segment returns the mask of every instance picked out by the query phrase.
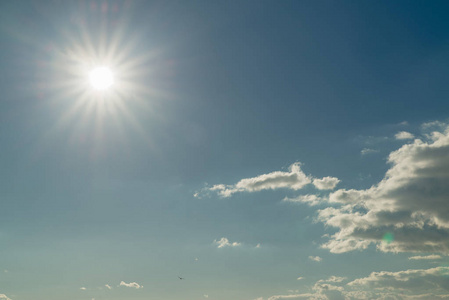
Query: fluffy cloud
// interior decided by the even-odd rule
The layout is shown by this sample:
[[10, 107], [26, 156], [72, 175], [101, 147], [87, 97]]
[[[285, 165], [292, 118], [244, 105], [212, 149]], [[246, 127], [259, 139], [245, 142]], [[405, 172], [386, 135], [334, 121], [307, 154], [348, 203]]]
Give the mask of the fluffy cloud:
[[410, 270], [395, 272], [372, 272], [368, 277], [357, 279], [348, 283], [348, 286], [369, 288], [384, 291], [406, 291], [410, 293], [417, 293], [421, 294], [422, 292], [443, 293], [449, 293], [449, 267], [435, 267], [437, 268], [425, 269]]
[[322, 260], [322, 258], [318, 256], [309, 256], [308, 258], [313, 261], [317, 262], [321, 262]]
[[391, 165], [384, 178], [377, 184], [368, 189], [362, 190], [337, 190], [329, 195], [329, 202], [338, 204], [338, 207], [329, 207], [319, 211], [318, 219], [327, 225], [334, 227], [338, 230], [323, 247], [334, 253], [338, 253], [367, 248], [371, 244], [376, 244], [381, 251], [390, 252], [431, 252], [449, 254], [449, 133], [447, 129], [443, 132], [433, 132], [426, 141], [417, 139], [412, 143], [404, 145], [399, 149], [391, 153], [388, 160]]
[[348, 283], [344, 283], [346, 278], [335, 276], [325, 279], [318, 280], [314, 285], [306, 289], [314, 292], [304, 293], [298, 292], [294, 294], [278, 295], [269, 297], [268, 300], [294, 299], [325, 300], [333, 299], [356, 300], [364, 299], [369, 300], [375, 299], [382, 300], [390, 299], [395, 300], [428, 299], [449, 299], [449, 267], [437, 267], [439, 268], [410, 270], [394, 272], [374, 272], [366, 277], [356, 279]]
[[412, 139], [414, 138], [414, 135], [410, 133], [405, 131], [402, 131], [395, 134], [395, 139], [399, 140], [403, 140]]
[[12, 300], [5, 295], [5, 294], [0, 294], [0, 299], [8, 300]]
[[256, 177], [242, 179], [234, 185], [217, 184], [209, 188], [204, 188], [201, 192], [197, 192], [193, 195], [199, 198], [203, 194], [207, 194], [210, 192], [215, 192], [222, 197], [229, 197], [238, 192], [254, 192], [266, 190], [272, 190], [281, 188], [285, 188], [293, 190], [298, 190], [311, 183], [313, 183], [317, 189], [328, 190], [334, 189], [340, 180], [334, 177], [326, 177], [319, 179], [313, 177], [305, 174], [301, 169], [299, 161], [290, 166], [288, 172], [278, 171], [260, 175]]
[[317, 189], [322, 190], [333, 190], [340, 181], [338, 178], [334, 177], [328, 177], [330, 176], [319, 179], [314, 179], [313, 182], [314, 185]]
[[242, 244], [238, 242], [232, 242], [231, 244], [227, 238], [223, 237], [219, 240], [214, 240], [214, 244], [216, 244], [218, 248], [230, 247], [234, 247], [239, 246]]
[[133, 288], [139, 289], [144, 287], [135, 282], [127, 283], [126, 283], [123, 281], [121, 281], [119, 285], [119, 286], [123, 286]]

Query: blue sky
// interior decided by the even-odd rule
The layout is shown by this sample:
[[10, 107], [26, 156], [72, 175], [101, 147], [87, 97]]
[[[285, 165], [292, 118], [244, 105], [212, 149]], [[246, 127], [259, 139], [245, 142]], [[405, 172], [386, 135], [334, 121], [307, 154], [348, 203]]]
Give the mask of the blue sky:
[[[309, 299], [440, 299], [449, 296], [449, 150], [448, 95], [449, 3], [442, 1], [83, 1], [67, 3], [58, 1], [17, 1], [0, 3], [0, 205], [0, 300], [107, 299], [223, 299], [248, 300]], [[89, 82], [89, 72], [100, 65], [111, 69], [115, 80], [110, 89], [97, 92]]]

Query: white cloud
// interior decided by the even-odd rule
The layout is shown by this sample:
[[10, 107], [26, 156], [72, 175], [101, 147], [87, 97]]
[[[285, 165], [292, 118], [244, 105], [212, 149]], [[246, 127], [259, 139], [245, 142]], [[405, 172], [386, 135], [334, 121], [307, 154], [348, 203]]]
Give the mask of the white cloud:
[[399, 149], [391, 153], [388, 160], [391, 165], [384, 178], [377, 184], [368, 189], [360, 190], [352, 189], [348, 190], [344, 189], [337, 190], [329, 195], [329, 202], [339, 204], [339, 207], [329, 207], [319, 211], [318, 220], [329, 226], [334, 227], [338, 230], [323, 247], [335, 253], [366, 249], [370, 244], [376, 244], [381, 251], [390, 252], [433, 252], [449, 254], [449, 134], [447, 130], [443, 132], [433, 132], [428, 141], [416, 140], [412, 143], [404, 145]]
[[8, 300], [12, 300], [5, 295], [5, 294], [0, 294], [0, 299]]
[[308, 258], [313, 261], [317, 262], [321, 262], [322, 260], [322, 258], [318, 256], [309, 256]]
[[449, 292], [449, 267], [435, 267], [437, 268], [408, 270], [396, 272], [389, 272], [385, 271], [379, 272], [372, 272], [368, 277], [360, 278], [348, 283], [348, 286], [363, 287], [380, 290], [390, 291], [394, 290], [399, 291], [407, 291], [416, 294], [421, 294], [427, 291], [435, 293]]
[[395, 134], [395, 139], [400, 140], [413, 139], [415, 136], [414, 135], [410, 133], [405, 131], [402, 131]]
[[369, 276], [356, 279], [346, 284], [343, 281], [347, 278], [336, 276], [332, 276], [327, 279], [321, 279], [311, 286], [306, 288], [309, 293], [301, 293], [297, 290], [295, 294], [277, 295], [269, 297], [268, 300], [294, 299], [325, 300], [358, 300], [362, 299], [369, 300], [373, 299], [384, 300], [438, 299], [449, 299], [449, 267], [439, 267], [437, 268], [427, 269], [409, 270], [394, 272], [380, 271], [382, 272], [372, 272]]
[[290, 198], [286, 197], [281, 201], [287, 202], [300, 203], [305, 203], [311, 206], [315, 206], [323, 202], [327, 201], [327, 198], [321, 197], [313, 194], [310, 194], [306, 195], [301, 195], [294, 198]]
[[135, 282], [127, 283], [126, 283], [123, 281], [121, 281], [119, 285], [119, 286], [123, 286], [133, 288], [139, 289], [144, 287]]
[[303, 277], [298, 277], [297, 280], [301, 280], [305, 278]]
[[414, 256], [407, 258], [410, 260], [435, 260], [443, 258], [439, 255], [428, 255], [426, 256]]
[[86, 287], [82, 287], [79, 289], [83, 290], [87, 290], [87, 288]]
[[261, 246], [261, 244], [259, 243], [254, 247], [256, 248], [260, 248]]
[[216, 244], [218, 248], [230, 247], [234, 247], [239, 246], [242, 244], [238, 242], [232, 242], [231, 244], [227, 238], [223, 237], [219, 240], [214, 240], [214, 242], [212, 243]]
[[208, 190], [217, 192], [221, 197], [228, 197], [237, 192], [253, 192], [272, 189], [271, 190], [282, 188], [287, 188], [295, 190], [299, 190], [304, 186], [311, 183], [311, 178], [303, 173], [300, 167], [300, 163], [294, 163], [289, 168], [289, 172], [276, 171], [271, 173], [260, 175], [256, 177], [243, 179], [234, 185], [230, 185], [218, 184], [213, 186]]
[[208, 298], [210, 296], [206, 294], [202, 295], [205, 297], [203, 298]]
[[107, 283], [106, 285], [105, 283], [105, 288], [106, 286], [109, 290], [113, 288], [109, 285]]
[[324, 190], [333, 190], [340, 181], [338, 178], [328, 176], [321, 179], [315, 179], [313, 180], [313, 184], [317, 189]]

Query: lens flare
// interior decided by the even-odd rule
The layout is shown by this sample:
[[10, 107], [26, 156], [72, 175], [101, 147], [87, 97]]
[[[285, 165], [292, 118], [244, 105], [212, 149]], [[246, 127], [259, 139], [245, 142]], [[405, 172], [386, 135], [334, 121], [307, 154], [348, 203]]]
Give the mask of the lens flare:
[[388, 245], [389, 244], [393, 242], [394, 240], [394, 234], [390, 232], [386, 232], [388, 233], [385, 233], [382, 239], [382, 241]]

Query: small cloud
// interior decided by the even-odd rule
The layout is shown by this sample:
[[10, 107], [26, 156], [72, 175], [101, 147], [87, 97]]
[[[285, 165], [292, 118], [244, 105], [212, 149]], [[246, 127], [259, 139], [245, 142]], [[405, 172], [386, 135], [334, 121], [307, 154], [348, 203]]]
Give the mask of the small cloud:
[[144, 287], [135, 282], [127, 283], [126, 283], [123, 281], [121, 281], [119, 285], [119, 286], [123, 286], [133, 288], [139, 289]]
[[81, 287], [80, 290], [87, 290], [87, 288], [85, 287]]
[[261, 246], [259, 242], [255, 247], [256, 248], [260, 248]]
[[0, 294], [0, 299], [8, 300], [12, 300], [5, 295], [5, 294]]
[[323, 281], [325, 282], [341, 282], [347, 278], [345, 277], [332, 276], [326, 280]]
[[219, 240], [220, 241], [214, 240], [214, 244], [216, 244], [218, 248], [230, 247], [234, 247], [239, 246], [242, 244], [238, 242], [232, 242], [231, 244], [227, 238], [223, 237]]
[[410, 260], [435, 260], [443, 258], [439, 255], [428, 255], [426, 256], [414, 256], [407, 258]]
[[404, 121], [398, 124], [399, 125], [403, 126], [407, 126], [410, 124], [406, 121]]
[[375, 153], [379, 152], [379, 150], [372, 149], [368, 148], [365, 148], [361, 150], [361, 154], [362, 156]]
[[322, 260], [322, 258], [318, 256], [309, 256], [308, 258], [313, 261], [317, 262], [321, 262]]
[[112, 288], [110, 285], [106, 284], [105, 283], [105, 287], [107, 287], [110, 291]]
[[340, 181], [338, 178], [334, 177], [326, 176], [328, 177], [324, 177], [321, 179], [315, 179], [313, 180], [313, 184], [317, 189], [322, 190], [333, 190]]
[[282, 201], [286, 202], [299, 203], [305, 203], [311, 206], [315, 206], [323, 202], [327, 201], [327, 198], [320, 197], [312, 194], [307, 194], [309, 195], [301, 195], [297, 197], [293, 198], [291, 198], [285, 197]]
[[402, 131], [395, 134], [395, 139], [399, 140], [403, 140], [412, 139], [415, 137], [414, 135], [410, 133], [405, 131]]
[[5, 269], [4, 272], [4, 273], [8, 273], [9, 271]]
[[206, 294], [202, 295], [205, 297], [203, 298], [208, 298], [210, 296]]
[[198, 258], [193, 259], [196, 261], [198, 261]]
[[298, 277], [297, 280], [301, 280], [305, 278], [303, 277]]

